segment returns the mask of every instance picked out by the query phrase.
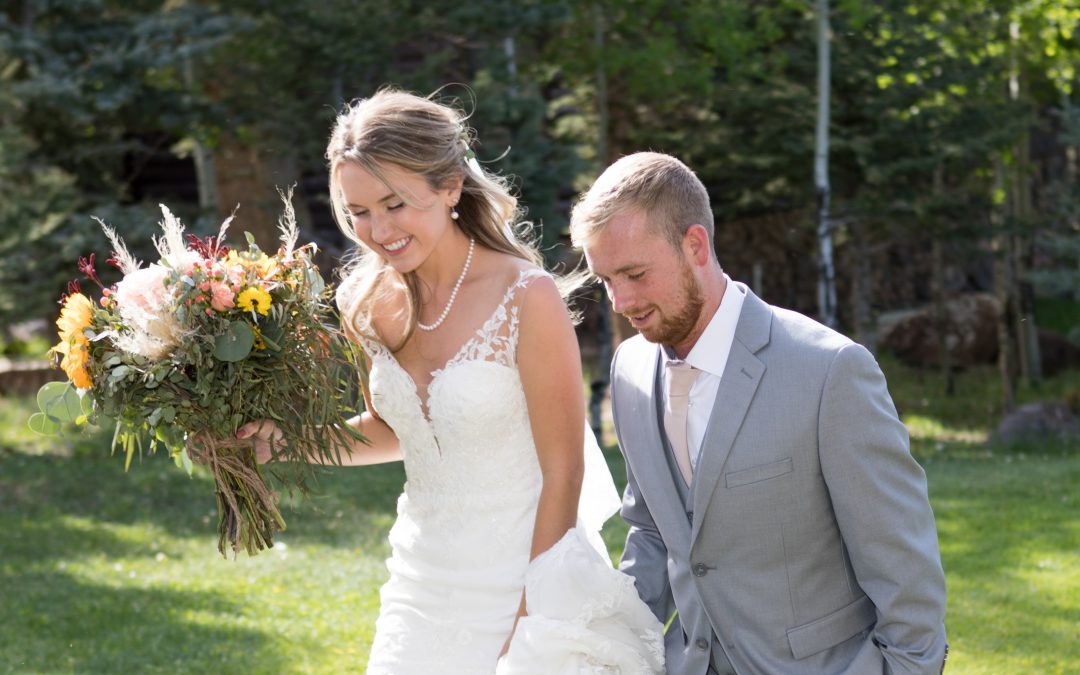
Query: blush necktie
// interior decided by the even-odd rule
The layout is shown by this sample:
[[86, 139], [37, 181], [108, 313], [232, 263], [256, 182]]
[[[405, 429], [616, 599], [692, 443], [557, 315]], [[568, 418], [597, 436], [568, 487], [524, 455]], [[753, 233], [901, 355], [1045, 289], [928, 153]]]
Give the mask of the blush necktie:
[[687, 485], [691, 484], [693, 471], [688, 449], [687, 426], [689, 399], [689, 394], [694, 382], [701, 371], [692, 367], [689, 363], [680, 360], [668, 362], [666, 370], [667, 378], [667, 395], [664, 416], [664, 426], [679, 468]]

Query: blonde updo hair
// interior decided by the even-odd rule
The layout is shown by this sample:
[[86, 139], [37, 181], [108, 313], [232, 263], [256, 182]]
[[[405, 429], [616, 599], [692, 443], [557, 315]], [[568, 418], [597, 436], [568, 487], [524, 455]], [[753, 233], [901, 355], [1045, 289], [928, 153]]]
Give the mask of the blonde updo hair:
[[[463, 180], [455, 225], [480, 246], [522, 258], [542, 267], [542, 257], [533, 243], [517, 237], [521, 212], [506, 179], [487, 172], [475, 161], [469, 161], [474, 134], [466, 124], [466, 116], [456, 108], [400, 90], [385, 87], [369, 98], [353, 101], [338, 115], [327, 149], [331, 202], [336, 222], [345, 236], [357, 244], [356, 255], [346, 268], [336, 299], [348, 333], [380, 340], [372, 328], [372, 315], [378, 301], [402, 285], [407, 289], [406, 330], [397, 343], [386, 345], [395, 351], [403, 347], [416, 329], [420, 304], [419, 283], [415, 273], [398, 274], [380, 255], [369, 249], [355, 234], [343, 198], [340, 181], [340, 167], [352, 161], [394, 190], [384, 177], [384, 167], [393, 165], [423, 177], [432, 190], [446, 189]], [[398, 194], [409, 203], [410, 195]]]

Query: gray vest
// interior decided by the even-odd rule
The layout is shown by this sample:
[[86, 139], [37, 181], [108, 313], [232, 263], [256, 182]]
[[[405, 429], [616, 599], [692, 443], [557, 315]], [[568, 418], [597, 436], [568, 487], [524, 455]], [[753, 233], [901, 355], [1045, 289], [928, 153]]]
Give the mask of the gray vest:
[[[686, 486], [669, 441], [663, 424], [664, 414], [663, 408], [664, 402], [664, 396], [653, 396], [657, 406], [656, 411], [659, 427], [663, 431], [661, 435], [668, 467], [671, 472], [683, 509], [692, 527], [693, 513], [689, 508], [693, 503], [694, 487], [696, 480], [691, 486]], [[737, 675], [717, 637], [713, 633], [710, 657], [710, 665], [717, 675]], [[657, 368], [657, 380], [654, 384], [655, 391], [664, 392], [664, 367]]]

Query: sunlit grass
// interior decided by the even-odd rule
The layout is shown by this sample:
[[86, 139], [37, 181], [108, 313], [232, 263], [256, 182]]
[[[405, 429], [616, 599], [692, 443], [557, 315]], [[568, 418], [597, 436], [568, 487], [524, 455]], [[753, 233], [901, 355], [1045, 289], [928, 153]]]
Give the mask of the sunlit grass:
[[940, 420], [929, 416], [913, 413], [904, 416], [903, 420], [912, 440], [929, 441], [937, 444], [954, 443], [965, 443], [969, 444], [984, 443], [987, 439], [987, 430], [981, 429], [959, 428], [947, 425]]
[[1080, 661], [1080, 537], [1078, 491], [1080, 487], [1080, 459], [1073, 457], [1038, 456], [1006, 462], [1000, 459], [936, 462], [927, 466], [949, 592], [947, 624], [951, 648], [949, 672], [976, 673], [1066, 673]]

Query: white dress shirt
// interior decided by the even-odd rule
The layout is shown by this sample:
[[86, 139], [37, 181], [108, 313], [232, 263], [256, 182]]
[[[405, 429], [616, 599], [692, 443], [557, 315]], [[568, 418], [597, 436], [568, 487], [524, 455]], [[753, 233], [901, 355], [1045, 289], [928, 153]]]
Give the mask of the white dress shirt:
[[[727, 363], [745, 296], [745, 290], [737, 285], [725, 273], [726, 289], [719, 306], [700, 337], [685, 359], [691, 366], [702, 371], [692, 386], [689, 396], [689, 405], [687, 419], [687, 443], [691, 466], [696, 470], [701, 447], [710, 418], [722, 376]], [[674, 360], [674, 354], [665, 348], [665, 368], [668, 361]]]

